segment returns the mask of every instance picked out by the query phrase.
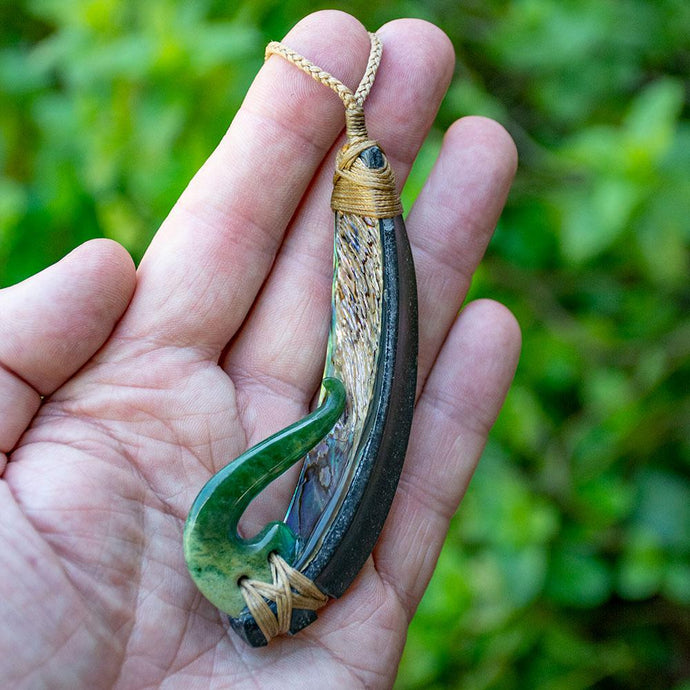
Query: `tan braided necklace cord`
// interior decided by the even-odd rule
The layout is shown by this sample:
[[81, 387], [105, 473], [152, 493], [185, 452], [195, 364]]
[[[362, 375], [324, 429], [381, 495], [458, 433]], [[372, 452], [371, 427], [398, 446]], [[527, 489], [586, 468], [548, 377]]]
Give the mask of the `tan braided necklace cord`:
[[369, 33], [371, 47], [367, 66], [362, 80], [354, 93], [342, 82], [304, 57], [279, 42], [270, 42], [266, 49], [266, 59], [272, 55], [279, 55], [299, 68], [320, 83], [329, 87], [338, 95], [345, 107], [347, 142], [337, 155], [333, 183], [331, 206], [336, 211], [374, 218], [394, 217], [402, 213], [402, 208], [396, 188], [394, 173], [386, 157], [381, 168], [369, 169], [359, 157], [364, 150], [379, 145], [376, 141], [369, 139], [365, 123], [363, 105], [373, 85], [382, 55], [382, 44], [376, 33]]

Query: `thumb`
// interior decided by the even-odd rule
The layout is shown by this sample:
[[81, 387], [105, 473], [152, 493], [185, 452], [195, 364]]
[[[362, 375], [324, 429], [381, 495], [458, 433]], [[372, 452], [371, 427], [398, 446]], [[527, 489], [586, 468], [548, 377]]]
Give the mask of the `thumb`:
[[[42, 397], [51, 394], [82, 366], [103, 344], [130, 301], [135, 285], [135, 267], [125, 248], [109, 240], [93, 240], [80, 246], [54, 265], [16, 285], [0, 290], [0, 454], [10, 453], [38, 409]], [[6, 458], [0, 455], [0, 475], [3, 471]]]

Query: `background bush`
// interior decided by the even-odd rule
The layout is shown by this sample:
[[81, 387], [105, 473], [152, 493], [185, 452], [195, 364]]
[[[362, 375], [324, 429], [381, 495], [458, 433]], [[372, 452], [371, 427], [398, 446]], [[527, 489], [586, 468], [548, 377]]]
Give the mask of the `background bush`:
[[[396, 16], [418, 16], [439, 24], [453, 40], [458, 56], [457, 74], [405, 192], [408, 209], [437, 152], [442, 132], [457, 117], [473, 112], [497, 118], [513, 134], [522, 155], [517, 181], [486, 259], [473, 283], [472, 295], [497, 297], [513, 308], [524, 330], [524, 351], [516, 381], [466, 499], [454, 521], [434, 579], [413, 623], [398, 682], [399, 688], [535, 688], [546, 690], [589, 688], [690, 688], [690, 334], [688, 274], [690, 231], [690, 131], [688, 97], [690, 66], [690, 4], [685, 0], [466, 0], [383, 3], [357, 1], [340, 5], [373, 28]], [[24, 0], [0, 4], [0, 283], [10, 284], [44, 267], [87, 238], [104, 235], [120, 240], [138, 257], [179, 193], [222, 135], [262, 59], [263, 46], [320, 4], [294, 1]]]

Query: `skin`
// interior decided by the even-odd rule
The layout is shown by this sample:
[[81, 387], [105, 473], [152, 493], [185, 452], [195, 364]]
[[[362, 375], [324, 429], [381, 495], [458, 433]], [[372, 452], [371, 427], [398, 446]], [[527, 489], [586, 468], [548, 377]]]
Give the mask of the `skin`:
[[[319, 620], [294, 638], [278, 639], [265, 649], [252, 649], [227, 632], [215, 608], [200, 595], [188, 576], [180, 544], [185, 517], [198, 490], [214, 472], [258, 441], [304, 415], [319, 384], [328, 328], [332, 218], [328, 202], [334, 152], [343, 123], [342, 105], [332, 93], [275, 56], [263, 66], [222, 142], [187, 188], [157, 234], [137, 271], [123, 248], [104, 239], [86, 243], [45, 271], [0, 293], [0, 448], [4, 470], [0, 484], [0, 687], [100, 688], [389, 687], [394, 679], [409, 622], [431, 576], [450, 520], [465, 490], [512, 377], [519, 352], [519, 328], [503, 306], [482, 299], [458, 310], [502, 208], [517, 163], [514, 145], [500, 125], [477, 117], [459, 120], [447, 132], [438, 161], [407, 220], [418, 276], [420, 311], [420, 367], [417, 404], [406, 465], [386, 526], [373, 554], [347, 594], [320, 611]], [[452, 45], [439, 29], [418, 20], [395, 20], [379, 30], [386, 50], [377, 81], [366, 107], [370, 134], [380, 139], [402, 184], [453, 73]], [[369, 43], [364, 28], [350, 16], [329, 10], [304, 18], [285, 39], [286, 43], [355, 88], [366, 63]], [[241, 525], [248, 535], [282, 514], [295, 474], [275, 483], [250, 506]]]

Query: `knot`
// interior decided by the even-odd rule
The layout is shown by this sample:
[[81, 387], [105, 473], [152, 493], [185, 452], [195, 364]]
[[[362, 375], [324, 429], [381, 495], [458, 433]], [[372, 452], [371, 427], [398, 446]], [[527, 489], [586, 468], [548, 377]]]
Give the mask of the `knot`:
[[[277, 553], [272, 553], [269, 558], [273, 583], [268, 583], [247, 578], [242, 579], [239, 584], [246, 605], [268, 642], [273, 638], [289, 631], [291, 622], [293, 608], [316, 610], [323, 606], [328, 600], [328, 596], [322, 593], [314, 583], [299, 571], [293, 568]], [[275, 615], [267, 601], [275, 602], [276, 607]]]
[[[352, 124], [348, 118], [348, 141], [337, 154], [331, 201], [331, 207], [336, 211], [374, 218], [389, 218], [402, 214], [402, 207], [397, 193], [394, 173], [387, 159], [376, 142], [367, 137], [362, 114], [360, 130], [357, 111], [348, 110], [347, 115], [353, 113]], [[382, 163], [379, 167], [369, 167], [362, 157], [363, 152], [374, 147], [378, 149]], [[356, 134], [351, 134], [350, 126], [357, 127]]]
[[363, 106], [355, 103], [345, 110], [346, 134], [349, 142], [368, 139], [368, 135], [365, 122]]
[[338, 154], [331, 205], [334, 210], [377, 219], [392, 217], [402, 214], [402, 207], [396, 190], [394, 174], [382, 151], [379, 157], [370, 157], [371, 161], [383, 160], [383, 164], [378, 167], [369, 167], [359, 156], [367, 149], [378, 146], [376, 142], [369, 139], [365, 125], [363, 105], [373, 86], [382, 55], [382, 43], [375, 33], [370, 33], [370, 52], [366, 69], [358, 88], [354, 93], [339, 80], [304, 57], [279, 42], [270, 42], [266, 49], [266, 59], [273, 54], [279, 55], [293, 64], [317, 81], [329, 87], [338, 95], [345, 107], [346, 127], [348, 142]]

